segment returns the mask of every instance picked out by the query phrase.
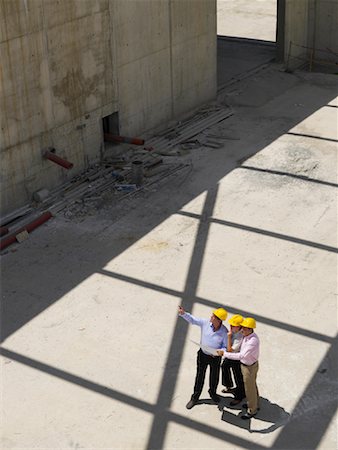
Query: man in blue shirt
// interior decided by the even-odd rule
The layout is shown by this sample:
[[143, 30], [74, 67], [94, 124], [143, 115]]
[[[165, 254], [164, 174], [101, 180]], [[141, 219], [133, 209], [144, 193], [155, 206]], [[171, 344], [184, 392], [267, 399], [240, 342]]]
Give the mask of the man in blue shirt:
[[201, 331], [200, 348], [197, 354], [197, 370], [194, 389], [191, 399], [185, 407], [190, 410], [198, 401], [202, 391], [207, 367], [210, 366], [209, 385], [209, 394], [212, 400], [217, 403], [220, 401], [220, 398], [216, 393], [219, 380], [221, 357], [217, 356], [217, 350], [227, 346], [227, 337], [228, 329], [221, 323], [227, 318], [227, 312], [224, 308], [219, 308], [213, 311], [210, 320], [198, 318], [188, 313], [179, 305], [179, 315], [189, 323], [200, 327]]

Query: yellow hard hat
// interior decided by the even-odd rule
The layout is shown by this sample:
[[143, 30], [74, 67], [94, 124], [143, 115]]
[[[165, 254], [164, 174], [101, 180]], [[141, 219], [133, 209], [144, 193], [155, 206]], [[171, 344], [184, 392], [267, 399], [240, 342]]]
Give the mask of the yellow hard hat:
[[241, 315], [237, 314], [238, 315], [235, 315], [229, 319], [229, 324], [233, 326], [241, 326], [242, 320], [243, 322], [243, 317]]
[[248, 317], [249, 318], [244, 318], [242, 322], [241, 321], [241, 326], [244, 327], [253, 329], [256, 328], [256, 322], [254, 318]]
[[214, 309], [213, 314], [221, 320], [223, 321], [226, 320], [227, 316], [227, 311], [223, 308], [219, 308], [215, 310]]

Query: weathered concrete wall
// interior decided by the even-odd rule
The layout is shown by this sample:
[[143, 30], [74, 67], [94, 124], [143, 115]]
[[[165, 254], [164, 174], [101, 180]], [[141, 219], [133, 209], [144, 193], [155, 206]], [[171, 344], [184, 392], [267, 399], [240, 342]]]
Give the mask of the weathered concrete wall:
[[113, 67], [113, 55], [110, 49], [109, 0], [96, 1], [84, 0], [79, 1], [29, 0], [2, 0], [0, 4], [0, 48], [2, 80], [0, 103], [1, 115], [1, 211], [6, 212], [28, 201], [34, 191], [42, 187], [52, 188], [70, 175], [66, 171], [41, 157], [43, 149], [49, 146], [56, 147], [57, 153], [75, 163], [72, 176], [98, 157], [102, 139], [100, 118], [117, 109], [117, 96]]
[[324, 50], [324, 52], [319, 52], [316, 54], [316, 58], [324, 59], [330, 61], [338, 61], [338, 0], [317, 0], [315, 6], [315, 17], [314, 42], [314, 47], [317, 49]]
[[131, 0], [127, 1], [118, 1], [114, 3], [115, 12], [116, 40], [118, 72], [119, 108], [121, 132], [139, 133], [186, 111], [216, 96], [216, 0]]
[[309, 42], [309, 27], [311, 0], [286, 0], [285, 9], [285, 28], [284, 32], [285, 44], [284, 48], [285, 54], [285, 59], [291, 67], [296, 67], [302, 64], [302, 60], [298, 59], [299, 58], [305, 59], [308, 51], [302, 47], [307, 47]]
[[[297, 60], [297, 58], [303, 58], [305, 62], [309, 62], [311, 57], [321, 60], [333, 61], [337, 62], [338, 46], [338, 0], [286, 0], [285, 9], [285, 61], [289, 59], [290, 43], [292, 41], [291, 50], [291, 65], [296, 66], [302, 64], [302, 60]], [[314, 53], [311, 55], [312, 49], [314, 49]]]
[[[34, 191], [43, 187], [51, 188], [80, 171], [99, 158], [102, 145], [102, 118], [118, 110], [121, 133], [134, 134], [149, 129], [214, 97], [216, 93], [216, 0], [194, 0], [187, 0], [0, 0], [0, 43], [1, 77], [0, 103], [1, 117], [1, 214], [5, 213], [29, 201]], [[42, 150], [50, 146], [56, 148], [57, 153], [75, 164], [70, 173], [50, 162], [42, 159]]]
[[191, 1], [171, 0], [171, 29], [172, 53], [173, 110], [175, 116], [195, 106], [198, 102], [203, 103], [216, 95], [217, 43], [216, 35], [217, 29], [216, 2], [212, 0], [197, 0]]
[[120, 128], [121, 133], [127, 133], [136, 134], [152, 127], [162, 121], [168, 120], [171, 116], [172, 110], [170, 55], [170, 25], [169, 2], [162, 0], [156, 1], [142, 0], [132, 1], [118, 1], [114, 3], [115, 17], [114, 23], [116, 27], [115, 33], [116, 39], [119, 104]]

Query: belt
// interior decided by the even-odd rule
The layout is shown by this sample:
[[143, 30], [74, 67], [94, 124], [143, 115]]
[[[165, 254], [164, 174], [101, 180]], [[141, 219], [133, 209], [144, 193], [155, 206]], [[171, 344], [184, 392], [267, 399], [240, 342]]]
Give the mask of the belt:
[[241, 362], [241, 365], [248, 367], [250, 367], [259, 362], [257, 361], [252, 364], [250, 365], [245, 364]]
[[220, 358], [220, 356], [216, 355], [212, 355], [206, 354], [200, 347], [200, 350], [204, 356], [206, 356], [214, 358]]

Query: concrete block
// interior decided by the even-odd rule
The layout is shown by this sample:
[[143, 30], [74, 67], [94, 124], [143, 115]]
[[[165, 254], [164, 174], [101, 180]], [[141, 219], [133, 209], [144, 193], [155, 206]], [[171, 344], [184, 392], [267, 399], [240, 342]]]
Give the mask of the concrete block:
[[33, 193], [33, 199], [37, 202], [41, 202], [48, 198], [48, 197], [50, 194], [49, 190], [45, 189], [41, 189]]
[[29, 232], [28, 234], [27, 230], [24, 230], [22, 231], [15, 236], [18, 243], [20, 243], [28, 239], [29, 237]]

